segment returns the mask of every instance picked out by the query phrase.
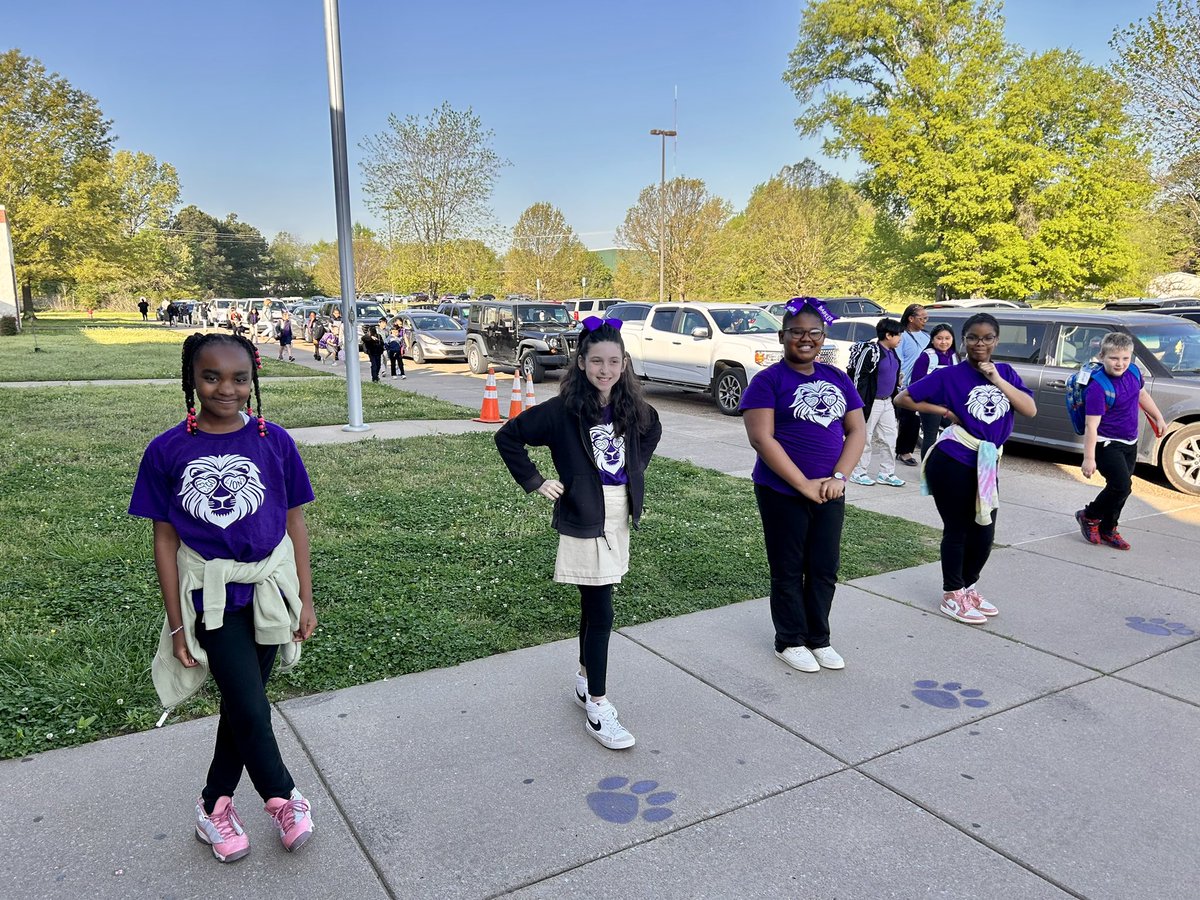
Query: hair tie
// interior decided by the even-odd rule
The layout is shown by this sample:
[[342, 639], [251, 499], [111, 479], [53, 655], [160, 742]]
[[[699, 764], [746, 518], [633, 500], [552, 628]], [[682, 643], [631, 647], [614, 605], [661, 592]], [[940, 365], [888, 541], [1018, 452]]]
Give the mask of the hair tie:
[[789, 315], [796, 316], [807, 307], [819, 316], [825, 324], [832, 324], [838, 317], [829, 311], [821, 301], [814, 297], [793, 297], [785, 304], [785, 308]]
[[607, 324], [615, 330], [620, 330], [623, 324], [622, 320], [618, 318], [612, 317], [604, 319], [596, 316], [590, 316], [582, 321], [583, 330], [590, 332], [595, 331], [602, 326]]

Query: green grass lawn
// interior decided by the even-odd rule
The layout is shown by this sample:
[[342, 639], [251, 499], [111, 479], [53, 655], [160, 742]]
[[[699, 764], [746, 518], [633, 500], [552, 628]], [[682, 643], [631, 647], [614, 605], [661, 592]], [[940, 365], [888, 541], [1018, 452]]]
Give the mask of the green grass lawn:
[[[318, 498], [307, 511], [313, 540], [314, 593], [320, 624], [297, 671], [272, 683], [274, 698], [334, 689], [572, 636], [578, 625], [577, 591], [550, 581], [556, 544], [547, 502], [514, 486], [487, 433], [301, 447]], [[175, 388], [12, 389], [0, 391], [0, 678], [0, 757], [10, 757], [152, 726], [160, 712], [148, 668], [163, 616], [152, 560], [150, 524], [126, 515], [129, 495], [142, 449], [153, 436], [180, 418], [182, 402]], [[748, 482], [678, 462], [656, 458], [647, 475], [647, 513], [632, 542], [631, 572], [617, 592], [618, 627], [766, 595], [768, 578], [757, 512]], [[842, 579], [928, 562], [937, 556], [937, 533], [922, 526], [849, 508], [843, 546]], [[341, 383], [321, 380], [272, 384], [263, 399], [269, 418], [292, 427], [344, 420]], [[369, 384], [363, 386], [367, 419], [471, 416], [472, 411]], [[211, 687], [177, 712], [185, 718], [215, 712], [217, 699]], [[770, 622], [763, 620], [763, 652], [770, 644]]]
[[[97, 380], [124, 379], [179, 378], [182, 343], [187, 335], [198, 329], [169, 329], [159, 324], [141, 323], [140, 314], [98, 314], [92, 321], [83, 313], [42, 313], [33, 328], [27, 327], [20, 335], [0, 337], [0, 381]], [[322, 376], [326, 373], [274, 359], [279, 347], [275, 343], [261, 346], [262, 376]]]

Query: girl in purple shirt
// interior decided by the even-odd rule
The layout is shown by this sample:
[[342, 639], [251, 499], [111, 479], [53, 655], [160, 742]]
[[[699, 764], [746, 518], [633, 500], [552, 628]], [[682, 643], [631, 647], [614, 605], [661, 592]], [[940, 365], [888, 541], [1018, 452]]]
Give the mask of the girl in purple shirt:
[[[930, 331], [930, 345], [915, 359], [910, 378], [910, 384], [939, 369], [958, 364], [960, 360], [956, 350], [952, 326], [946, 323], [939, 323]], [[921, 453], [922, 460], [926, 456], [943, 429], [951, 423], [937, 414], [921, 413], [920, 418], [922, 440]]]
[[[261, 796], [287, 850], [298, 850], [313, 832], [309, 806], [283, 762], [273, 731], [265, 688], [280, 646], [257, 644], [252, 584], [227, 583], [222, 621], [206, 628], [202, 591], [194, 591], [191, 604], [181, 604], [180, 564], [189, 551], [207, 562], [255, 563], [271, 557], [287, 536], [291, 539], [301, 604], [293, 642], [304, 642], [315, 629], [308, 537], [302, 505], [314, 499], [309, 480], [292, 438], [280, 427], [263, 419], [257, 371], [260, 362], [257, 348], [244, 336], [217, 332], [188, 336], [182, 351], [182, 382], [187, 408], [186, 420], [153, 439], [143, 455], [129, 509], [131, 514], [153, 520], [154, 553], [174, 662], [188, 670], [200, 665], [188, 645], [189, 634], [204, 655], [221, 697], [215, 749], [204, 788], [196, 806], [196, 834], [222, 863], [237, 860], [249, 853], [249, 840], [231, 800], [244, 770]], [[249, 403], [252, 390], [259, 415]]]
[[853, 471], [865, 447], [866, 431], [862, 401], [846, 373], [816, 361], [825, 339], [825, 324], [834, 318], [813, 298], [795, 298], [786, 305], [779, 337], [784, 359], [758, 373], [745, 389], [741, 402], [748, 438], [758, 457], [753, 473], [754, 489], [762, 521], [771, 580], [770, 607], [775, 630], [775, 655], [796, 670], [807, 672], [845, 668], [843, 659], [830, 645], [829, 615], [838, 577], [847, 474]]
[[1007, 363], [992, 364], [991, 357], [1000, 332], [997, 320], [987, 312], [971, 315], [962, 326], [966, 360], [956, 365], [940, 369], [914, 383], [897, 397], [896, 405], [949, 419], [953, 426], [943, 433], [924, 460], [923, 475], [943, 522], [941, 561], [943, 584], [942, 612], [963, 623], [981, 624], [999, 611], [978, 593], [975, 585], [989, 556], [994, 537], [997, 496], [996, 465], [1002, 445], [1012, 432], [1015, 412], [1032, 418], [1037, 411], [1031, 392]]

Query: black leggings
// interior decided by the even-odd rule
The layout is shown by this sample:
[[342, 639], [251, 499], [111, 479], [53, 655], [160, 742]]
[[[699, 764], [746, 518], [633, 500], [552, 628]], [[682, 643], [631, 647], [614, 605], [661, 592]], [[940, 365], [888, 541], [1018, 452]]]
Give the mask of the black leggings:
[[399, 369], [399, 374], [403, 376], [405, 373], [403, 355], [400, 353], [389, 352], [388, 356], [390, 365], [390, 374], [394, 377], [397, 373], [397, 366]]
[[580, 656], [579, 660], [586, 673], [589, 695], [594, 697], [606, 695], [607, 660], [609, 640], [614, 618], [612, 602], [612, 584], [604, 585], [578, 585], [581, 601], [581, 611], [579, 635]]
[[370, 364], [371, 380], [374, 382], [379, 382], [382, 363], [382, 354], [368, 354]]
[[1137, 453], [1136, 445], [1112, 441], [1102, 441], [1097, 444], [1095, 455], [1097, 470], [1106, 480], [1106, 486], [1094, 500], [1085, 507], [1084, 514], [1087, 518], [1099, 520], [1101, 533], [1109, 533], [1116, 529], [1122, 510], [1132, 490], [1132, 475], [1136, 465]]
[[903, 455], [913, 454], [917, 446], [921, 428], [921, 422], [917, 412], [897, 406], [896, 410], [897, 426], [896, 455]]
[[202, 615], [196, 623], [196, 640], [207, 653], [210, 671], [218, 687], [221, 697], [215, 749], [202, 796], [209, 815], [220, 796], [233, 796], [244, 768], [263, 801], [276, 797], [287, 798], [296, 785], [283, 762], [271, 724], [271, 709], [265, 690], [278, 648], [255, 643], [252, 604], [241, 609], [224, 613], [222, 628], [209, 631], [204, 627]]
[[939, 414], [921, 412], [919, 416], [921, 431], [921, 457], [924, 458], [938, 438], [940, 430], [950, 424], [949, 419], [943, 419]]
[[925, 463], [926, 479], [943, 523], [941, 546], [941, 566], [944, 591], [955, 591], [975, 584], [989, 557], [994, 538], [997, 510], [992, 511], [990, 525], [982, 526], [975, 521], [978, 486], [976, 469], [949, 456], [941, 446], [936, 446]]

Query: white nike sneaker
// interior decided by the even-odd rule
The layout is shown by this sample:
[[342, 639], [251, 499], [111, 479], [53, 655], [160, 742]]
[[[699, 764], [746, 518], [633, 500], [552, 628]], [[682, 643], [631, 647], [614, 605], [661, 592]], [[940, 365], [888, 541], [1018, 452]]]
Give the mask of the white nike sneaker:
[[581, 708], [586, 708], [587, 700], [587, 677], [578, 673], [575, 674], [575, 690], [574, 688], [575, 703]]
[[619, 723], [615, 707], [610, 702], [598, 705], [589, 700], [586, 704], [586, 719], [585, 728], [592, 737], [607, 748], [616, 750], [632, 747], [635, 743], [635, 737]]

